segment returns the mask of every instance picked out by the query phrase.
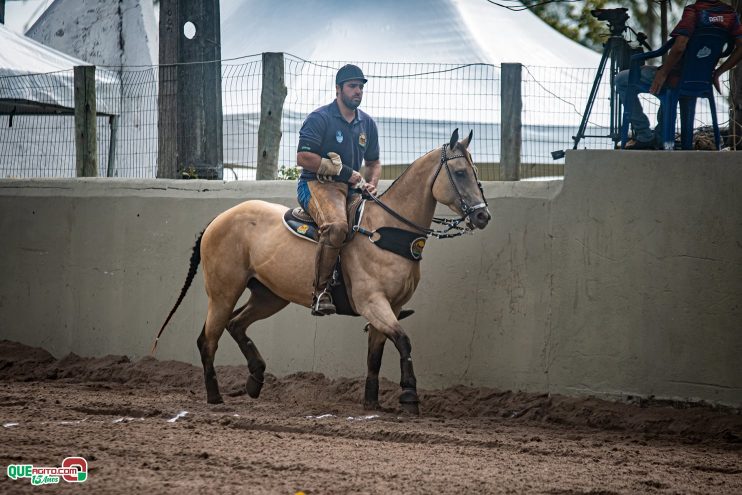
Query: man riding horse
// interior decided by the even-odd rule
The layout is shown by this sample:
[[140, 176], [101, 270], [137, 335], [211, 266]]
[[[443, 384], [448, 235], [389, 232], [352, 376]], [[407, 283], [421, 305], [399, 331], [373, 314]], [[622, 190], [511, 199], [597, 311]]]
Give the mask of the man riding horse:
[[[334, 314], [336, 310], [329, 291], [333, 270], [341, 248], [348, 234], [348, 225], [346, 213], [346, 202], [350, 191], [366, 190], [375, 194], [380, 175], [381, 167], [377, 126], [370, 116], [358, 108], [362, 100], [364, 85], [367, 81], [361, 69], [355, 65], [347, 64], [336, 73], [336, 99], [331, 103], [315, 110], [305, 120], [300, 131], [296, 163], [304, 169], [298, 181], [297, 193], [299, 203], [311, 216], [319, 226], [319, 241], [316, 249], [312, 307], [312, 314], [319, 316]], [[363, 160], [366, 166], [363, 178], [359, 172]]]
[[[354, 268], [343, 273], [349, 308], [368, 322], [367, 374], [363, 402], [366, 409], [379, 409], [379, 374], [385, 341], [390, 339], [400, 356], [400, 408], [406, 412], [419, 415], [419, 400], [413, 367], [411, 340], [399, 321], [408, 315], [401, 307], [410, 300], [420, 281], [422, 252], [427, 238], [447, 239], [487, 226], [491, 218], [469, 149], [474, 133], [461, 140], [456, 128], [447, 142], [418, 158], [379, 196], [374, 195], [380, 172], [378, 137], [375, 124], [365, 113], [358, 111], [365, 79], [359, 67], [346, 66], [337, 73], [337, 101], [310, 114], [300, 134], [298, 161], [305, 169], [299, 184], [299, 201], [321, 225], [316, 270], [304, 262], [316, 249], [284, 223], [288, 208], [261, 200], [247, 200], [217, 215], [194, 242], [187, 278], [179, 296], [158, 333], [154, 345], [184, 299], [201, 263], [208, 304], [205, 322], [197, 341], [203, 367], [207, 403], [222, 403], [214, 362], [220, 336], [226, 329], [246, 358], [249, 373], [244, 390], [251, 397], [258, 398], [264, 383], [266, 363], [246, 331], [251, 324], [270, 317], [292, 303], [312, 308], [315, 313], [328, 314], [335, 309], [326, 292], [331, 271], [348, 232], [345, 204], [350, 188], [367, 190], [370, 199], [360, 206], [353, 230], [357, 234], [348, 241], [340, 255], [343, 266]], [[433, 213], [440, 202], [459, 216], [455, 219], [436, 218]], [[251, 292], [248, 301], [240, 307], [235, 306], [247, 288]], [[359, 173], [362, 158], [367, 163], [366, 182]], [[431, 229], [433, 221], [445, 227]]]

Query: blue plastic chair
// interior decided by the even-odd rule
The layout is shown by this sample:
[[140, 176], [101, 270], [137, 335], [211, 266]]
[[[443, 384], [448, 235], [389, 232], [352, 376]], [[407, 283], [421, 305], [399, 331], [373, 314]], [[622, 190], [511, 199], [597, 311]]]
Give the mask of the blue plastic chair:
[[[727, 31], [721, 28], [704, 27], [696, 29], [690, 38], [683, 56], [680, 80], [676, 86], [670, 87], [667, 83], [656, 96], [661, 100], [661, 128], [664, 150], [674, 150], [676, 117], [677, 107], [680, 102], [681, 120], [681, 145], [684, 150], [692, 149], [693, 126], [695, 114], [696, 99], [700, 97], [708, 99], [712, 117], [716, 149], [722, 148], [714, 98], [713, 73], [720, 58], [728, 56], [735, 47]], [[642, 93], [648, 93], [650, 85], [640, 83], [640, 70], [645, 60], [657, 57], [669, 51], [676, 39], [672, 38], [657, 50], [631, 56], [627, 101], [623, 102], [624, 108], [621, 130], [621, 148], [624, 148], [628, 138], [628, 129], [634, 100], [633, 96]]]

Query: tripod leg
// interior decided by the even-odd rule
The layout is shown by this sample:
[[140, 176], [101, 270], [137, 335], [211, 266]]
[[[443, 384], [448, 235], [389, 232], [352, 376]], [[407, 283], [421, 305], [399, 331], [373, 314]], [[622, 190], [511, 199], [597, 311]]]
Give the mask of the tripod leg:
[[600, 84], [611, 49], [610, 39], [604, 46], [604, 50], [601, 59], [592, 87], [582, 118], [577, 134], [573, 136], [574, 144], [573, 149], [577, 150], [579, 142], [585, 135], [585, 131], [587, 124]]

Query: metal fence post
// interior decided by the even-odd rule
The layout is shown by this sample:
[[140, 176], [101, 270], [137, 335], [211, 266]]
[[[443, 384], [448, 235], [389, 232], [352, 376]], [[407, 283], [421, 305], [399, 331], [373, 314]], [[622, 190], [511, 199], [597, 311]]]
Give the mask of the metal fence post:
[[95, 66], [74, 66], [74, 73], [75, 130], [76, 162], [76, 177], [98, 177], [96, 121]]
[[261, 114], [258, 135], [258, 152], [256, 180], [272, 180], [276, 178], [278, 165], [278, 156], [281, 138], [281, 122], [283, 106], [287, 93], [284, 77], [284, 58], [283, 53], [262, 53], [262, 80], [261, 103]]
[[521, 131], [521, 115], [522, 109], [521, 86], [521, 76], [522, 66], [518, 63], [503, 63], [501, 67], [501, 138], [500, 161], [504, 168], [503, 172], [504, 180], [515, 181], [520, 179], [521, 147], [522, 140]]

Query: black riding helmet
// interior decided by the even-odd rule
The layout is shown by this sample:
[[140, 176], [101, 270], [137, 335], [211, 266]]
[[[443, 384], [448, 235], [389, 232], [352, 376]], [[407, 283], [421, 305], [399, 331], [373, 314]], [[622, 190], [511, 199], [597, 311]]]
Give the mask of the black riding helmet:
[[351, 80], [361, 80], [365, 84], [367, 81], [362, 71], [357, 65], [347, 64], [339, 69], [336, 75], [336, 79], [335, 81], [337, 85], [341, 85], [345, 82]]

